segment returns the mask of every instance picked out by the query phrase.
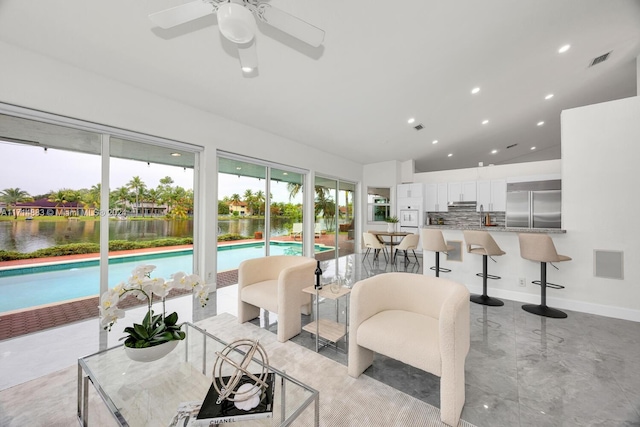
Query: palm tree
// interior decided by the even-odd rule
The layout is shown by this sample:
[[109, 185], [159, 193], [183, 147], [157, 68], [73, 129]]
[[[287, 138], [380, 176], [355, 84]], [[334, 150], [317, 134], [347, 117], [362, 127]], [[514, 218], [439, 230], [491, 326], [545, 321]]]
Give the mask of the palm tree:
[[15, 209], [15, 205], [20, 202], [29, 201], [31, 197], [28, 192], [24, 191], [19, 188], [8, 188], [0, 192], [0, 200], [6, 203], [8, 210], [13, 210], [14, 215], [14, 219], [17, 219], [17, 210]]
[[[134, 191], [135, 196], [136, 208], [136, 214], [139, 214], [140, 205], [139, 204], [140, 198], [140, 194], [146, 189], [146, 185], [139, 176], [134, 176], [127, 184], [128, 188]], [[144, 217], [144, 210], [143, 208], [142, 216]]]
[[258, 215], [266, 213], [265, 204], [265, 195], [263, 191], [259, 190], [254, 196], [255, 203], [257, 204], [258, 208]]
[[149, 189], [146, 193], [145, 197], [147, 202], [151, 203], [152, 213], [153, 215], [154, 209], [157, 205], [161, 197], [160, 196], [160, 192], [156, 189]]
[[328, 230], [332, 230], [335, 219], [335, 203], [330, 196], [330, 189], [320, 186], [315, 186], [316, 193], [316, 197], [314, 209], [316, 217], [322, 214], [322, 216], [325, 220], [325, 224]]
[[[69, 191], [65, 189], [59, 189], [61, 190], [51, 192], [47, 200], [50, 202], [56, 203], [56, 207], [57, 209], [61, 204], [64, 211], [65, 204], [69, 202], [68, 197]], [[58, 215], [58, 210], [56, 209], [56, 215]]]
[[249, 210], [251, 214], [253, 214], [255, 209], [255, 197], [251, 189], [247, 189], [244, 194], [243, 197], [244, 201], [247, 205], [248, 209]]
[[114, 193], [114, 196], [119, 203], [120, 201], [120, 207], [124, 210], [122, 211], [126, 212], [126, 203], [130, 201], [131, 199], [131, 194], [126, 186], [122, 186], [122, 187], [117, 188]]

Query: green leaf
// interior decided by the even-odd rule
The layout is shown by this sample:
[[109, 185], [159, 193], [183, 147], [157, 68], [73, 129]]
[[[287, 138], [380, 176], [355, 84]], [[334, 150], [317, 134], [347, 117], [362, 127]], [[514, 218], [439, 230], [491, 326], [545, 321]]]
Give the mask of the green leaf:
[[135, 331], [137, 335], [144, 339], [148, 339], [149, 338], [149, 334], [147, 328], [139, 324], [134, 324], [133, 326]]
[[178, 316], [177, 312], [174, 312], [169, 315], [165, 317], [165, 321], [164, 321], [167, 326], [175, 326], [178, 320]]

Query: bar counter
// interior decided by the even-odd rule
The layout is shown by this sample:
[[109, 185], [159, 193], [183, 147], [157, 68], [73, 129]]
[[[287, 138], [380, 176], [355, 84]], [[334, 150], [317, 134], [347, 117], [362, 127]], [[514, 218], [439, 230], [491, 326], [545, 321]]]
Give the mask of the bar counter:
[[559, 234], [565, 234], [567, 230], [554, 228], [531, 228], [515, 227], [493, 226], [465, 225], [446, 224], [444, 225], [425, 225], [424, 228], [428, 228], [444, 230], [479, 230], [491, 232], [502, 232], [525, 233], [536, 233]]

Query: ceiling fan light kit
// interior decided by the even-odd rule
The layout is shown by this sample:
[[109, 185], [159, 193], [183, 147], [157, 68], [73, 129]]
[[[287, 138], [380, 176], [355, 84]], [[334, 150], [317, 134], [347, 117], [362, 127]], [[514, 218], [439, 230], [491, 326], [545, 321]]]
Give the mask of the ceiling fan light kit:
[[218, 6], [217, 14], [219, 29], [222, 35], [230, 41], [234, 43], [241, 44], [248, 43], [252, 41], [257, 31], [257, 26], [252, 13], [246, 8], [240, 5], [233, 3], [226, 3]]
[[153, 13], [149, 15], [150, 20], [161, 28], [168, 29], [211, 14], [217, 14], [219, 29], [224, 37], [237, 45], [241, 68], [245, 75], [257, 68], [257, 54], [255, 40], [257, 29], [256, 18], [269, 25], [297, 39], [314, 47], [318, 47], [323, 43], [325, 32], [321, 29], [266, 3], [258, 3], [258, 0], [234, 0], [230, 1], [206, 0], [196, 0], [176, 7]]

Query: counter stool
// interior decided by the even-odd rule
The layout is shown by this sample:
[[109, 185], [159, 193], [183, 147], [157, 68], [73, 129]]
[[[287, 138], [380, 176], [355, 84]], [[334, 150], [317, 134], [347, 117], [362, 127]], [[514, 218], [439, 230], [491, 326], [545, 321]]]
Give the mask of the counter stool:
[[572, 260], [567, 256], [558, 254], [551, 238], [547, 234], [531, 233], [518, 233], [521, 257], [528, 260], [541, 263], [541, 279], [531, 282], [541, 286], [541, 305], [532, 304], [528, 305], [523, 305], [522, 309], [530, 313], [552, 318], [566, 318], [567, 314], [557, 309], [551, 308], [546, 305], [546, 288], [560, 289], [564, 289], [564, 286], [546, 282], [546, 269], [547, 263], [561, 262]]
[[467, 253], [483, 255], [483, 272], [475, 274], [483, 279], [483, 294], [479, 295], [475, 294], [470, 297], [471, 301], [479, 304], [491, 306], [503, 306], [504, 302], [499, 299], [487, 296], [487, 279], [500, 279], [501, 277], [487, 274], [487, 260], [490, 256], [493, 262], [497, 262], [491, 257], [504, 255], [506, 253], [501, 250], [495, 241], [489, 233], [485, 231], [465, 230], [463, 232], [467, 248]]
[[445, 241], [441, 230], [433, 229], [425, 229], [421, 229], [422, 245], [424, 251], [430, 251], [435, 252], [435, 266], [430, 267], [430, 269], [435, 271], [435, 276], [438, 277], [440, 272], [451, 272], [451, 269], [440, 268], [439, 258], [440, 252], [446, 253], [455, 248], [452, 246], [448, 246]]

